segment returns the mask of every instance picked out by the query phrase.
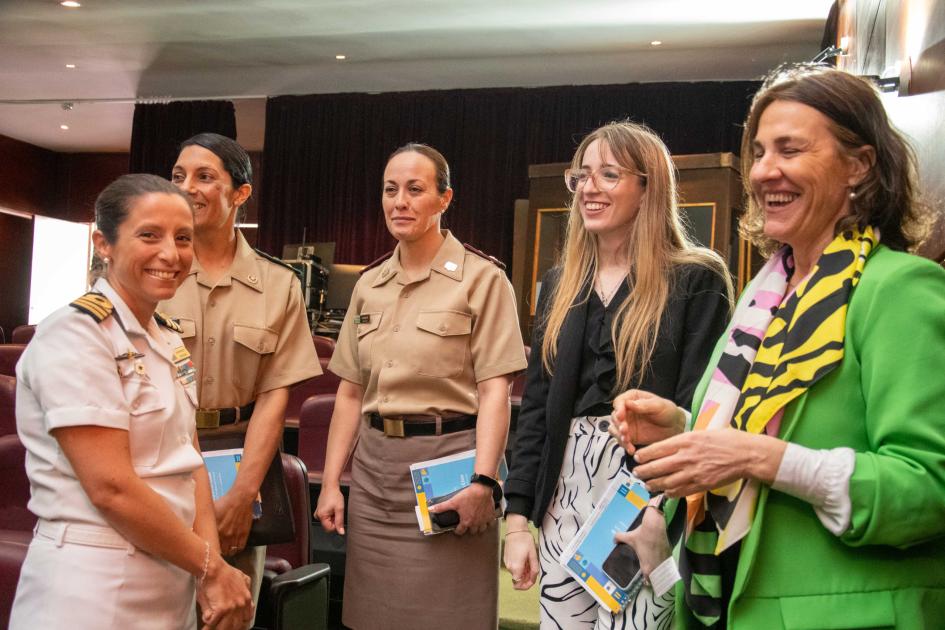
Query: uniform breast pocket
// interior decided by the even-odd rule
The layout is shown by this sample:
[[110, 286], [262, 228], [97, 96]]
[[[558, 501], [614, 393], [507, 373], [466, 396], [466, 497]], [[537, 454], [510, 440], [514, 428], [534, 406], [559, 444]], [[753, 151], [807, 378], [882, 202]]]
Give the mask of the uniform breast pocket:
[[166, 423], [165, 405], [157, 388], [151, 381], [136, 374], [121, 377], [123, 390], [130, 409], [129, 442], [132, 461], [135, 468], [146, 468], [154, 466], [160, 454]]
[[195, 320], [187, 318], [179, 318], [177, 321], [183, 331], [178, 335], [183, 339], [193, 338], [196, 334], [196, 324]]
[[417, 320], [417, 345], [415, 354], [418, 374], [441, 378], [457, 376], [462, 372], [468, 358], [472, 319], [470, 314], [458, 311], [420, 311]]
[[371, 369], [371, 355], [373, 343], [376, 336], [376, 332], [381, 322], [382, 312], [367, 312], [359, 314], [360, 321], [357, 325], [358, 349], [359, 368], [368, 374]]
[[[262, 358], [273, 353], [276, 349], [278, 341], [278, 334], [271, 329], [243, 324], [234, 324], [233, 337], [236, 345], [235, 352], [235, 357], [238, 363], [234, 371], [237, 381], [242, 381], [241, 374], [247, 379], [250, 374], [254, 380], [258, 372], [259, 365]], [[245, 387], [251, 387], [255, 381], [246, 383], [240, 382], [238, 384]]]

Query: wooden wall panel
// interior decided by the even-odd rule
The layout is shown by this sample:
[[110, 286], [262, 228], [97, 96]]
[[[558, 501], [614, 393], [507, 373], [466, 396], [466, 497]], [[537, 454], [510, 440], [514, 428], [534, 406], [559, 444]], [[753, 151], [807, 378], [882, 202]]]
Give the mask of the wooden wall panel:
[[0, 136], [0, 206], [24, 212], [44, 214], [54, 205], [54, 200], [58, 193], [57, 168], [58, 154], [5, 136]]
[[30, 276], [32, 252], [33, 220], [5, 213], [0, 213], [0, 258], [0, 284], [3, 288], [3, 297], [0, 301], [0, 324], [5, 334], [5, 340], [9, 342], [13, 327], [27, 323], [30, 285]]

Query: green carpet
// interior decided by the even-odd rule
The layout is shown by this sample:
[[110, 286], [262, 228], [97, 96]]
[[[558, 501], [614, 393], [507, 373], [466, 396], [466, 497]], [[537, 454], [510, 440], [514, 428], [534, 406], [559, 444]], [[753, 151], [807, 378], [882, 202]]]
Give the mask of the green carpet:
[[[539, 588], [537, 584], [527, 591], [518, 591], [513, 588], [510, 575], [504, 567], [500, 567], [499, 584], [499, 630], [533, 630], [539, 627]], [[501, 533], [504, 542], [505, 524], [503, 520], [501, 529]], [[537, 540], [537, 534], [533, 527], [533, 534]]]

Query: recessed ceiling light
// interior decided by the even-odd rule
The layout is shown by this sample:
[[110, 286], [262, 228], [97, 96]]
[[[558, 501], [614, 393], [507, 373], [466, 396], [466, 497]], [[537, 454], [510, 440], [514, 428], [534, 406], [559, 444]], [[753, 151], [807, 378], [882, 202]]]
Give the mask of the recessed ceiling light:
[[60, 127], [61, 130], [69, 130], [69, 126], [65, 124], [61, 124]]
[[77, 8], [81, 7], [81, 3], [75, 0], [64, 0], [60, 2], [61, 6], [69, 8]]
[[344, 60], [346, 59], [346, 55], [342, 54], [338, 54], [334, 56], [336, 60]]
[[69, 69], [75, 69], [77, 65], [69, 63], [71, 64], [65, 64], [65, 67]]
[[651, 46], [658, 46], [662, 45], [663, 42], [660, 40], [654, 40], [650, 42]]

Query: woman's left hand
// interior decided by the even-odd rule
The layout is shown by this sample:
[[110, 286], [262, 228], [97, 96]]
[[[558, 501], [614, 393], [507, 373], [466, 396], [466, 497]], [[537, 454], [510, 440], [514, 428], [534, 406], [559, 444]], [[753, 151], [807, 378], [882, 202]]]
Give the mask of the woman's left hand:
[[460, 520], [454, 531], [458, 536], [469, 532], [474, 534], [483, 533], [496, 518], [492, 489], [480, 483], [472, 483], [449, 500], [431, 507], [431, 512], [437, 513], [452, 510], [458, 511]]
[[690, 432], [675, 436], [638, 450], [633, 458], [639, 463], [632, 472], [644, 481], [649, 491], [664, 491], [669, 497], [682, 497], [722, 487], [738, 479], [747, 478], [770, 484], [775, 479], [787, 442], [769, 436], [753, 434], [731, 428], [725, 428]]
[[253, 518], [253, 499], [248, 500], [235, 495], [232, 491], [214, 502], [214, 508], [219, 536], [221, 553], [225, 556], [231, 556], [242, 550], [246, 545]]

